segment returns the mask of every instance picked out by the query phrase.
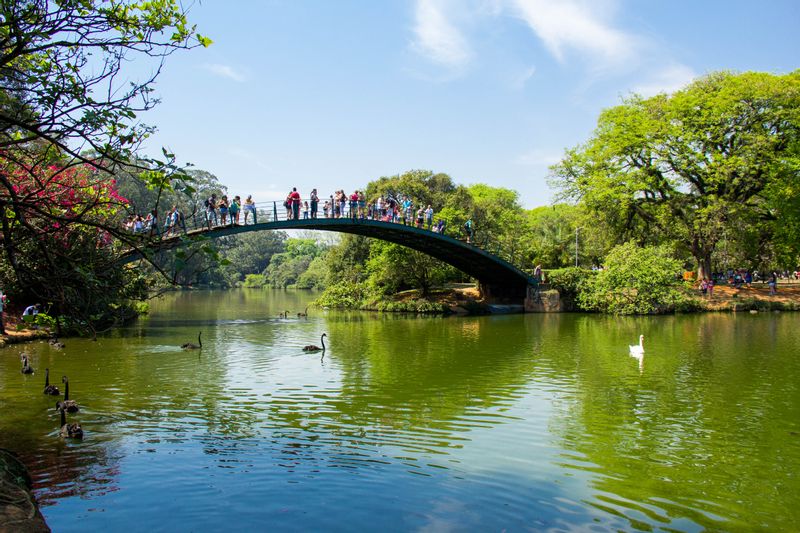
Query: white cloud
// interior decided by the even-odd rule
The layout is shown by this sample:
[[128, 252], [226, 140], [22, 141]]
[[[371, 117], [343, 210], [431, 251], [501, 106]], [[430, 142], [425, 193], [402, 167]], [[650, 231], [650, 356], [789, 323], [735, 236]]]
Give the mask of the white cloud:
[[469, 61], [471, 54], [468, 44], [462, 34], [451, 22], [445, 14], [446, 3], [442, 0], [417, 0], [415, 12], [415, 24], [414, 31], [416, 39], [413, 44], [414, 49], [419, 53], [428, 57], [434, 61], [449, 67], [461, 67]]
[[621, 65], [636, 57], [637, 37], [611, 27], [599, 14], [598, 3], [591, 3], [580, 0], [510, 0], [517, 15], [524, 20], [543, 42], [550, 52], [560, 61], [564, 61], [566, 52], [570, 49], [589, 54], [593, 59], [602, 63], [601, 67]]
[[528, 152], [519, 156], [516, 160], [517, 164], [528, 166], [549, 166], [559, 162], [563, 156], [563, 151], [557, 150], [548, 150], [540, 148], [535, 148]]
[[681, 64], [673, 63], [651, 74], [646, 81], [633, 87], [632, 91], [642, 96], [647, 97], [653, 96], [660, 93], [672, 93], [682, 88], [695, 78], [697, 77], [697, 73], [689, 67]]
[[236, 158], [245, 160], [249, 166], [253, 166], [259, 169], [270, 171], [273, 169], [259, 157], [251, 152], [240, 147], [233, 147], [228, 149], [228, 153]]
[[536, 72], [536, 66], [531, 66], [522, 72], [514, 79], [512, 83], [512, 87], [516, 89], [520, 89], [524, 88], [528, 81], [533, 77]]
[[240, 83], [247, 80], [247, 76], [229, 65], [217, 64], [204, 64], [203, 67], [210, 72], [220, 77], [227, 78]]

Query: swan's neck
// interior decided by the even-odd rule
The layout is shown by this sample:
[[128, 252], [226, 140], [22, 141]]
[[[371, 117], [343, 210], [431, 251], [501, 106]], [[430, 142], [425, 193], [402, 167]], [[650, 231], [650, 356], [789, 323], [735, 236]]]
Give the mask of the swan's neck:
[[641, 348], [643, 348], [643, 337], [640, 337], [639, 346]]
[[201, 331], [198, 335], [198, 343], [200, 347], [202, 347], [202, 343], [201, 338], [202, 333]]
[[63, 408], [60, 409], [60, 417], [61, 427], [62, 427], [66, 426], [66, 422], [65, 409]]
[[68, 380], [66, 381], [65, 382], [65, 386], [64, 401], [66, 401], [70, 398], [68, 397], [69, 391], [69, 384]]
[[49, 369], [46, 369], [45, 382], [45, 387], [49, 387]]
[[324, 341], [325, 335], [322, 335], [321, 338], [321, 342], [323, 351], [325, 351], [325, 345]]

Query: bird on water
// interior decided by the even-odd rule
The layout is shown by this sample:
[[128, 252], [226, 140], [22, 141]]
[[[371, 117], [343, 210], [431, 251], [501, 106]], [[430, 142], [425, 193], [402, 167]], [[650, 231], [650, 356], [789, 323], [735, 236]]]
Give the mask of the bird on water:
[[202, 343], [201, 338], [202, 332], [201, 330], [198, 334], [198, 343], [196, 344], [189, 342], [185, 343], [181, 345], [181, 348], [186, 350], [201, 349], [202, 347]]
[[323, 333], [320, 338], [321, 343], [323, 347], [321, 347], [314, 345], [306, 345], [303, 349], [304, 352], [310, 352], [325, 351], [326, 347], [325, 348], [324, 338], [328, 334], [324, 333]]
[[34, 369], [30, 366], [29, 365], [28, 357], [26, 353], [23, 353], [21, 357], [23, 366], [22, 365], [21, 373], [26, 374], [32, 374], [34, 373]]
[[69, 381], [67, 376], [62, 376], [62, 383], [64, 383], [65, 388], [64, 395], [64, 399], [60, 401], [56, 402], [56, 409], [61, 410], [65, 410], [70, 413], [74, 413], [79, 411], [79, 407], [76, 401], [69, 399]]
[[59, 409], [60, 413], [61, 426], [60, 431], [61, 436], [65, 438], [78, 439], [83, 439], [83, 431], [81, 427], [78, 423], [67, 423], [66, 420], [65, 409]]
[[639, 345], [629, 345], [629, 351], [632, 356], [643, 355], [644, 351], [643, 343], [644, 335], [640, 335], [639, 340]]
[[53, 396], [57, 396], [61, 394], [57, 386], [50, 384], [49, 379], [49, 368], [46, 368], [45, 383], [44, 390], [44, 394]]

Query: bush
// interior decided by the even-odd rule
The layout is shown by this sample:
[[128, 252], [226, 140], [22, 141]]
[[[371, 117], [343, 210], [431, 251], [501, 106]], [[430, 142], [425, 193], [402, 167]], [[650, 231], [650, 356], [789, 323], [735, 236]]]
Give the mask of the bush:
[[606, 259], [606, 269], [589, 278], [579, 287], [578, 302], [583, 309], [618, 314], [647, 314], [672, 312], [679, 304], [683, 305], [685, 298], [681, 292], [681, 282], [676, 277], [675, 273], [680, 271], [681, 265], [680, 261], [673, 259], [665, 246], [639, 248], [634, 242], [629, 242], [612, 249]]
[[362, 284], [349, 281], [341, 281], [327, 287], [319, 298], [312, 304], [321, 307], [328, 307], [346, 309], [360, 309], [366, 294]]
[[249, 288], [261, 288], [265, 287], [267, 283], [264, 275], [258, 274], [248, 274], [245, 279], [242, 287]]
[[550, 287], [558, 291], [561, 296], [576, 296], [580, 291], [581, 284], [585, 283], [588, 278], [596, 274], [594, 271], [576, 267], [565, 268], [546, 271], [546, 280]]

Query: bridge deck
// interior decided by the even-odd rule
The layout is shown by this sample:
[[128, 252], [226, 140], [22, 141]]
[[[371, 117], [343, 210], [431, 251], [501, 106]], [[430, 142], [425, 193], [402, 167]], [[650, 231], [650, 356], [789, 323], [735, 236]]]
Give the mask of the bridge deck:
[[[449, 264], [484, 283], [500, 287], [517, 288], [524, 289], [527, 285], [535, 283], [532, 277], [512, 264], [478, 247], [429, 230], [401, 224], [368, 219], [336, 218], [319, 218], [315, 219], [285, 220], [246, 225], [218, 226], [208, 229], [191, 230], [184, 234], [159, 240], [153, 247], [159, 249], [170, 249], [186, 244], [186, 237], [201, 237], [214, 238], [251, 232], [255, 231], [300, 229], [330, 231], [355, 234], [396, 243], [427, 254]], [[135, 254], [126, 258], [130, 262], [138, 257]]]

